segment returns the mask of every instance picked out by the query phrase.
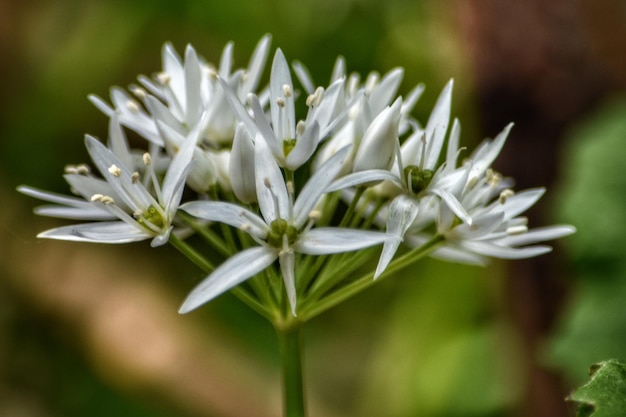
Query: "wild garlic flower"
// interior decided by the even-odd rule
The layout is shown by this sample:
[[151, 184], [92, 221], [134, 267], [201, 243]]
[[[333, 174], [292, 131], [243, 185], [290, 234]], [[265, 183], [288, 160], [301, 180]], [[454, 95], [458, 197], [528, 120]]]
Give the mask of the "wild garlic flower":
[[296, 289], [296, 253], [308, 255], [324, 255], [358, 250], [385, 242], [389, 238], [386, 234], [374, 231], [332, 227], [314, 228], [315, 219], [321, 215], [313, 210], [315, 205], [338, 173], [349, 149], [342, 149], [326, 162], [323, 167], [308, 180], [293, 202], [293, 183], [286, 182], [266, 142], [257, 135], [255, 143], [255, 171], [257, 198], [261, 215], [235, 204], [218, 201], [197, 201], [184, 204], [180, 208], [198, 218], [229, 224], [249, 234], [259, 245], [239, 252], [223, 263], [190, 293], [180, 310], [181, 314], [189, 312], [267, 268], [278, 259], [282, 276], [292, 313], [295, 317], [297, 308]]
[[270, 44], [270, 36], [266, 35], [259, 41], [246, 70], [233, 70], [233, 43], [228, 43], [224, 49], [218, 69], [202, 60], [190, 44], [186, 48], [183, 62], [170, 43], [165, 44], [162, 51], [163, 70], [152, 78], [139, 76], [140, 86], [134, 85], [129, 88], [133, 96], [116, 87], [111, 89], [110, 95], [114, 107], [109, 106], [105, 101], [94, 95], [88, 96], [93, 104], [109, 117], [115, 114], [119, 117], [121, 124], [135, 131], [146, 139], [160, 146], [166, 146], [168, 138], [163, 135], [159, 123], [168, 127], [182, 136], [197, 128], [200, 133], [199, 143], [215, 147], [231, 144], [236, 126], [236, 118], [227, 103], [222, 89], [217, 82], [217, 76], [226, 81], [241, 99], [256, 90], [267, 58]]
[[111, 132], [111, 144], [116, 153], [88, 134], [85, 139], [85, 145], [94, 163], [102, 175], [104, 179], [91, 176], [88, 169], [69, 169], [66, 179], [76, 193], [82, 196], [84, 200], [71, 197], [66, 197], [24, 186], [19, 188], [20, 192], [61, 206], [46, 206], [36, 211], [40, 214], [71, 219], [100, 220], [110, 220], [59, 227], [40, 233], [37, 237], [81, 242], [124, 243], [152, 239], [151, 246], [159, 246], [166, 243], [173, 228], [173, 221], [181, 199], [187, 175], [190, 171], [195, 142], [189, 139], [179, 150], [169, 164], [162, 183], [157, 178], [150, 153], [143, 154], [143, 161], [145, 166], [143, 170], [144, 180], [132, 161], [132, 156], [128, 151], [121, 153], [125, 146], [121, 130], [114, 117]]

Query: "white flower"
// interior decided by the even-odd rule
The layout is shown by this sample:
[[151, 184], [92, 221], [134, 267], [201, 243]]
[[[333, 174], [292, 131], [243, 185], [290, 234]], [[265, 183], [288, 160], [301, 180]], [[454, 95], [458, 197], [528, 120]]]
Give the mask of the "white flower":
[[260, 246], [247, 249], [229, 258], [191, 292], [180, 309], [181, 313], [189, 312], [265, 269], [278, 260], [293, 316], [296, 315], [296, 294], [295, 253], [318, 255], [338, 253], [357, 250], [382, 243], [388, 239], [387, 235], [379, 232], [328, 227], [312, 228], [316, 215], [313, 208], [339, 171], [349, 149], [344, 149], [328, 160], [322, 169], [313, 175], [302, 189], [294, 203], [290, 190], [293, 184], [287, 185], [280, 170], [265, 141], [257, 137], [255, 145], [255, 178], [258, 203], [262, 217], [253, 212], [234, 204], [216, 201], [199, 201], [186, 203], [180, 208], [197, 217], [228, 224], [249, 233]]
[[[87, 135], [84, 142], [93, 161], [103, 176], [105, 181], [94, 177], [77, 174], [67, 174], [66, 178], [76, 192], [84, 197], [87, 201], [83, 201], [72, 197], [65, 197], [27, 187], [19, 187], [21, 192], [62, 206], [53, 207], [47, 206], [38, 210], [39, 214], [65, 218], [98, 220], [105, 219], [118, 219], [111, 221], [87, 223], [56, 228], [40, 233], [37, 237], [63, 240], [108, 243], [124, 243], [143, 240], [152, 238], [151, 246], [158, 246], [166, 243], [173, 227], [172, 223], [180, 202], [186, 178], [191, 168], [191, 161], [195, 144], [193, 140], [189, 140], [174, 157], [169, 165], [162, 184], [157, 182], [149, 154], [144, 154], [146, 186], [141, 180], [139, 172], [135, 171], [133, 166], [128, 166], [131, 157], [119, 157], [110, 149], [91, 136]], [[118, 140], [113, 138], [122, 130], [112, 129], [112, 144]]]
[[326, 90], [320, 88], [306, 98], [309, 109], [305, 120], [296, 121], [295, 104], [295, 94], [288, 64], [282, 52], [279, 48], [274, 57], [271, 72], [269, 97], [270, 105], [270, 120], [268, 121], [260, 101], [256, 95], [250, 94], [247, 98], [255, 118], [252, 118], [242, 103], [225, 82], [221, 82], [226, 96], [238, 118], [244, 125], [252, 137], [259, 135], [266, 141], [278, 163], [289, 170], [294, 170], [306, 163], [315, 151], [320, 140], [330, 132], [338, 121], [336, 107], [338, 99], [343, 93], [343, 80], [336, 81]]
[[135, 86], [130, 87], [133, 97], [120, 88], [112, 88], [110, 93], [114, 108], [95, 95], [88, 96], [93, 104], [110, 117], [114, 114], [118, 115], [121, 124], [135, 131], [148, 140], [161, 146], [167, 145], [167, 138], [162, 135], [159, 122], [183, 136], [199, 126], [200, 140], [214, 146], [231, 143], [236, 125], [236, 120], [216, 80], [218, 76], [226, 81], [237, 93], [239, 97], [244, 98], [256, 89], [269, 51], [270, 36], [266, 35], [259, 41], [246, 71], [240, 70], [233, 71], [233, 43], [227, 44], [223, 51], [219, 67], [217, 69], [201, 60], [191, 45], [186, 46], [184, 63], [178, 55], [170, 43], [165, 44], [162, 51], [163, 70], [152, 79], [140, 75], [139, 80], [143, 87]]

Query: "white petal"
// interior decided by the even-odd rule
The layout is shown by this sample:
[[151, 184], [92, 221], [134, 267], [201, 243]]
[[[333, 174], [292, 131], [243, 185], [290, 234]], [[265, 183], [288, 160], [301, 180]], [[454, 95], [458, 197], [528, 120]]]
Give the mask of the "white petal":
[[453, 84], [453, 80], [450, 80], [443, 89], [432, 111], [425, 129], [425, 136], [427, 145], [426, 160], [421, 168], [425, 169], [434, 169], [438, 160], [447, 131], [449, 122], [452, 92]]
[[[276, 136], [280, 139], [295, 138], [295, 114], [294, 99], [285, 99], [285, 108], [281, 110], [276, 100], [285, 96], [283, 86], [288, 85], [293, 91], [293, 85], [288, 64], [282, 51], [279, 47], [276, 51], [272, 65], [270, 80], [270, 105], [272, 122]], [[289, 132], [283, 132], [283, 126], [279, 121], [279, 114], [283, 110], [288, 120]]]
[[226, 81], [219, 77], [217, 80], [223, 90], [226, 98], [230, 105], [238, 120], [244, 124], [251, 136], [255, 137], [259, 130], [254, 120], [248, 112], [232, 88]]
[[193, 201], [181, 205], [180, 209], [194, 216], [195, 217], [216, 222], [224, 223], [239, 229], [245, 229], [249, 228], [248, 232], [261, 238], [265, 238], [268, 227], [260, 217], [248, 210], [235, 204], [218, 201]]
[[295, 147], [291, 151], [285, 158], [285, 168], [292, 170], [295, 170], [307, 162], [317, 147], [319, 139], [319, 127], [318, 123], [314, 121], [311, 125], [307, 127], [304, 133], [301, 137], [297, 138]]
[[111, 150], [120, 160], [126, 167], [133, 167], [133, 160], [127, 141], [120, 124], [117, 115], [113, 115], [110, 119], [109, 128], [109, 146]]
[[279, 260], [281, 272], [286, 291], [293, 316], [297, 316], [296, 312], [297, 296], [295, 284], [295, 254], [291, 251], [281, 252], [279, 256]]
[[262, 246], [248, 249], [231, 257], [219, 266], [216, 270], [197, 286], [190, 293], [179, 310], [180, 315], [191, 311], [241, 283], [265, 269], [277, 259], [278, 255], [274, 250]]
[[554, 226], [549, 226], [540, 228], [536, 228], [524, 233], [517, 235], [512, 235], [498, 240], [497, 244], [508, 246], [520, 246], [529, 244], [533, 244], [538, 242], [557, 239], [575, 233], [576, 229], [572, 226], [566, 225], [556, 225]]
[[166, 200], [163, 203], [167, 213], [173, 213], [176, 207], [179, 203], [182, 196], [185, 181], [191, 169], [192, 159], [196, 145], [196, 139], [193, 131], [186, 139], [171, 161], [164, 178], [162, 188], [163, 198]]
[[396, 68], [389, 71], [383, 78], [370, 95], [369, 99], [369, 103], [372, 114], [379, 114], [385, 107], [389, 105], [396, 94], [404, 75], [404, 70], [401, 68]]
[[404, 183], [393, 173], [387, 170], [368, 170], [366, 171], [356, 172], [345, 176], [334, 182], [330, 185], [327, 191], [330, 192], [341, 190], [347, 188], [361, 185], [369, 183], [373, 183], [386, 180], [390, 181], [402, 188]]
[[187, 45], [185, 52], [185, 63], [184, 67], [185, 85], [185, 94], [186, 98], [185, 109], [186, 122], [189, 127], [193, 127], [199, 120], [203, 109], [201, 97], [201, 86], [202, 74], [200, 64], [195, 50], [191, 45]]
[[302, 233], [297, 241], [293, 246], [293, 250], [297, 252], [312, 255], [318, 255], [338, 253], [353, 251], [380, 244], [393, 238], [384, 233], [373, 231], [326, 227], [328, 228], [315, 228]]
[[293, 208], [293, 224], [298, 229], [304, 225], [308, 218], [309, 214], [317, 203], [319, 199], [326, 191], [328, 187], [337, 175], [343, 166], [344, 160], [350, 150], [350, 146], [346, 146], [333, 155], [323, 164], [320, 167], [307, 182], [300, 192]]
[[291, 205], [282, 173], [270, 151], [265, 141], [257, 136], [255, 143], [255, 176], [258, 204], [265, 221], [269, 224], [278, 218], [289, 219], [291, 216]]
[[515, 194], [507, 198], [503, 207], [506, 213], [505, 220], [507, 220], [515, 217], [522, 213], [535, 204], [538, 199], [545, 193], [545, 188], [538, 188], [534, 189], [529, 189]]
[[104, 243], [116, 244], [132, 242], [144, 240], [152, 237], [153, 235], [149, 233], [138, 225], [136, 227], [127, 223], [120, 221], [106, 222], [88, 223], [61, 227], [53, 229], [40, 233], [37, 237], [44, 238], [81, 242]]
[[433, 188], [430, 192], [440, 197], [443, 201], [461, 220], [470, 225], [472, 224], [472, 218], [467, 212], [461, 204], [456, 197], [446, 190], [442, 188]]
[[479, 177], [492, 164], [500, 152], [514, 124], [510, 123], [501, 131], [493, 141], [485, 141], [476, 149], [471, 158], [474, 164], [470, 178]]
[[505, 259], [519, 259], [532, 257], [544, 254], [549, 252], [553, 249], [548, 246], [536, 245], [538, 246], [530, 246], [519, 248], [513, 248], [492, 244], [487, 242], [473, 241], [465, 241], [459, 245], [471, 251], [483, 255]]
[[229, 167], [229, 173], [232, 190], [237, 198], [245, 204], [257, 201], [256, 193], [254, 159], [255, 150], [252, 138], [241, 122], [237, 127], [233, 141]]
[[246, 75], [242, 86], [242, 92], [244, 95], [255, 90], [256, 89], [262, 73], [269, 51], [271, 41], [271, 37], [269, 34], [262, 37], [255, 48], [245, 75]]
[[292, 63], [292, 67], [298, 79], [302, 85], [304, 89], [307, 94], [312, 94], [315, 90], [315, 86], [309, 71], [300, 61], [295, 61]]
[[418, 215], [420, 206], [418, 201], [406, 195], [400, 195], [392, 201], [388, 211], [387, 228], [387, 233], [397, 239], [385, 242], [377, 267], [375, 274], [375, 279], [384, 271], [393, 258], [408, 229], [413, 223]]

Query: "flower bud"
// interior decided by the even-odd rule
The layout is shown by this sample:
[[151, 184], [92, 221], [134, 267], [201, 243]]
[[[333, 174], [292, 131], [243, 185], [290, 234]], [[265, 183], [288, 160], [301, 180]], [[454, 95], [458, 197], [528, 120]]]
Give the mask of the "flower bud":
[[251, 137], [244, 125], [240, 123], [235, 132], [231, 154], [229, 168], [229, 174], [232, 190], [236, 197], [244, 203], [249, 203], [257, 201], [255, 177], [255, 151], [253, 142]]

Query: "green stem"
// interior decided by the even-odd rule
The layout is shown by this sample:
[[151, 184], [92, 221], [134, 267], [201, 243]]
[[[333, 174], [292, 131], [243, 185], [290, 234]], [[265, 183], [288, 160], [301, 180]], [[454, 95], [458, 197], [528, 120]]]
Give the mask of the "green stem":
[[327, 297], [320, 300], [312, 304], [310, 308], [304, 308], [300, 311], [299, 318], [303, 322], [307, 321], [366, 289], [396, 272], [411, 265], [423, 257], [429, 254], [446, 239], [442, 236], [436, 236], [420, 247], [415, 248], [401, 256], [389, 264], [386, 270], [374, 281], [374, 272], [367, 273], [356, 280], [338, 289]]
[[306, 410], [303, 375], [303, 334], [301, 326], [282, 328], [277, 326], [276, 330], [278, 338], [282, 365], [283, 412], [283, 417], [306, 417]]
[[178, 250], [206, 273], [212, 272], [215, 268], [213, 264], [193, 248], [181, 239], [176, 236], [172, 233], [169, 238], [169, 242]]

